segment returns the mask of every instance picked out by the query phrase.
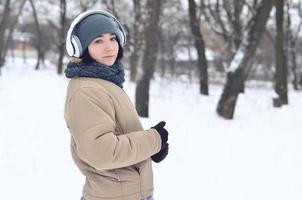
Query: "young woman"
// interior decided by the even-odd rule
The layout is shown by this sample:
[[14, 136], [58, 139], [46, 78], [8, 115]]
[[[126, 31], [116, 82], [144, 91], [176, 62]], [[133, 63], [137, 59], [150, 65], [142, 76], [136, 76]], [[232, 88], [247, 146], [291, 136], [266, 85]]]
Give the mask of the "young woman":
[[148, 130], [144, 130], [134, 107], [126, 93], [123, 91], [124, 69], [121, 61], [123, 56], [123, 48], [126, 43], [126, 36], [124, 30], [118, 20], [112, 15], [107, 12], [98, 10], [84, 12], [74, 19], [69, 29], [66, 40], [67, 54], [72, 57], [65, 71], [65, 75], [71, 79], [68, 85], [65, 106], [65, 119], [71, 135], [71, 151], [74, 162], [86, 178], [85, 184], [82, 191], [84, 200], [130, 200], [153, 199], [153, 176], [151, 162], [160, 162], [168, 155], [168, 132], [164, 127], [166, 122], [161, 122]]

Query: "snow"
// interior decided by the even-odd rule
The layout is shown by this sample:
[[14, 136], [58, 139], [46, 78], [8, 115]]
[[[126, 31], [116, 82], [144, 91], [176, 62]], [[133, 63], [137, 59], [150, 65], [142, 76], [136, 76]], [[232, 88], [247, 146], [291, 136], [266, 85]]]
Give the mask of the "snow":
[[[198, 94], [198, 84], [168, 79], [161, 79], [157, 77], [152, 83], [150, 94], [150, 119], [142, 118], [142, 123], [146, 129], [162, 120], [168, 121], [166, 127], [170, 134], [170, 153], [166, 160], [158, 164], [154, 164], [155, 200], [168, 199], [182, 200], [186, 199], [225, 200], [298, 200], [302, 199], [302, 139], [301, 128], [302, 94], [289, 90], [289, 105], [278, 109], [272, 107], [272, 100], [273, 92], [271, 87], [258, 88], [247, 85], [245, 94], [239, 96], [234, 120], [228, 121], [216, 116], [215, 109], [222, 89], [221, 85], [211, 85], [211, 95], [207, 97]], [[11, 60], [3, 69], [0, 84], [0, 193], [2, 198], [8, 200], [22, 199], [27, 200], [80, 199], [84, 178], [80, 173], [73, 162], [69, 151], [69, 134], [63, 116], [63, 109], [66, 87], [69, 81], [63, 76], [57, 76], [52, 66], [48, 63], [48, 68], [37, 71], [32, 70], [35, 65], [35, 60], [29, 60], [24, 65], [21, 60], [16, 59], [14, 64]], [[127, 81], [124, 85], [126, 91], [133, 100], [135, 88], [134, 84]]]
[[[198, 60], [198, 56], [197, 51], [195, 47], [191, 48], [190, 49], [190, 53], [188, 49], [189, 48], [180, 48], [176, 50], [176, 54], [175, 59], [177, 61], [183, 61]], [[215, 54], [211, 49], [207, 48], [206, 48], [205, 52], [207, 61], [213, 61], [215, 56]], [[191, 59], [190, 57], [191, 55]]]
[[241, 45], [237, 52], [236, 53], [228, 68], [226, 68], [226, 72], [230, 73], [234, 73], [239, 67], [240, 63], [244, 56], [244, 49], [245, 47]]

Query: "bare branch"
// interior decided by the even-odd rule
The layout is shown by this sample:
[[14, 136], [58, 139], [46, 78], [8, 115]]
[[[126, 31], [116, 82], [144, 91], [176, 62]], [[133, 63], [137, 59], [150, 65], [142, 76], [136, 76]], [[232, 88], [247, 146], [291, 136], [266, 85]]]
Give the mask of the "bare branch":
[[56, 32], [59, 32], [60, 30], [58, 26], [50, 19], [47, 19], [48, 22], [50, 26], [56, 30]]

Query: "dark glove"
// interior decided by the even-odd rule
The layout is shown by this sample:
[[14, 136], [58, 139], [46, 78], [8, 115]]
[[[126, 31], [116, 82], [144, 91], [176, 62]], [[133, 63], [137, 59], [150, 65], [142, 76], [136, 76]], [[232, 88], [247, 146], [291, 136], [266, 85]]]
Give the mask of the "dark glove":
[[168, 154], [169, 149], [169, 145], [168, 143], [164, 143], [164, 145], [162, 145], [162, 147], [160, 151], [152, 156], [151, 155], [151, 159], [155, 162], [158, 163], [165, 159]]
[[152, 160], [157, 163], [160, 162], [165, 159], [168, 154], [169, 148], [169, 144], [167, 143], [168, 139], [168, 131], [163, 127], [165, 126], [166, 122], [162, 121], [153, 127], [150, 127], [156, 129], [159, 134], [161, 138], [162, 142], [161, 150], [157, 153], [152, 156], [151, 157]]
[[168, 140], [168, 132], [164, 127], [166, 123], [167, 122], [162, 121], [160, 122], [156, 125], [154, 127], [150, 127], [152, 128], [157, 130], [157, 131], [160, 135], [162, 142], [162, 146], [165, 142], [166, 144]]

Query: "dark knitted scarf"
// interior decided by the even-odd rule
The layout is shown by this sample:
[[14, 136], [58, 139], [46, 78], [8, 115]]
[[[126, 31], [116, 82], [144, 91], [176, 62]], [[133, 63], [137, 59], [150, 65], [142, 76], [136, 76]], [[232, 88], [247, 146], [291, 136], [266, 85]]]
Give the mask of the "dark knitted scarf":
[[125, 80], [124, 75], [125, 77], [124, 69], [122, 63], [118, 61], [111, 66], [107, 66], [96, 62], [86, 63], [81, 62], [75, 63], [69, 63], [64, 71], [67, 78], [86, 77], [99, 78], [113, 82], [113, 83], [122, 88], [123, 88], [123, 83]]

